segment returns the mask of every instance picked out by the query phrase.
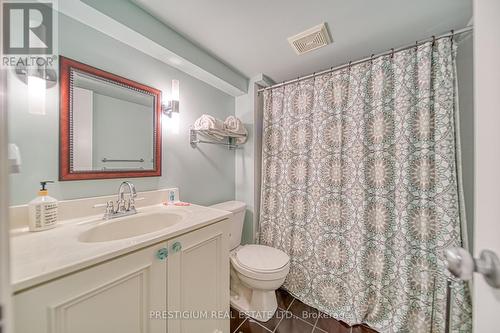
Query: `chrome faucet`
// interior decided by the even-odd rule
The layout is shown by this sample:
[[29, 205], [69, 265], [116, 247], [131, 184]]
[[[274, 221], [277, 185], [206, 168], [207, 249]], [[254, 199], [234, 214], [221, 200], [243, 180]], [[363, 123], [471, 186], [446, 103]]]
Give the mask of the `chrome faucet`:
[[[135, 206], [135, 199], [137, 196], [135, 186], [131, 183], [127, 181], [123, 182], [122, 182], [119, 188], [119, 197], [117, 210], [120, 211], [133, 211], [133, 213], [136, 213]], [[125, 190], [127, 186], [129, 190], [129, 197], [127, 202], [125, 199]], [[122, 204], [121, 208], [120, 204]]]
[[[106, 220], [125, 216], [132, 215], [137, 213], [135, 206], [135, 203], [137, 195], [135, 187], [133, 184], [127, 181], [123, 181], [120, 185], [118, 193], [118, 199], [115, 207], [115, 203], [112, 199], [105, 204], [106, 210], [103, 219]], [[125, 199], [125, 191], [128, 186], [129, 191], [129, 195], [127, 199]], [[101, 207], [105, 205], [97, 205], [93, 207]]]

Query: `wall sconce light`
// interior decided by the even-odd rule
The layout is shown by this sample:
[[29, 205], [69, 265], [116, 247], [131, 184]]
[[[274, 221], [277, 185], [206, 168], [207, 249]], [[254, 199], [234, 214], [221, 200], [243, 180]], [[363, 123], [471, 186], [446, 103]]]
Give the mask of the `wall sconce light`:
[[29, 77], [35, 77], [41, 79], [45, 81], [45, 88], [50, 88], [56, 85], [57, 81], [57, 73], [55, 69], [49, 68], [45, 66], [26, 66], [20, 63], [16, 66], [15, 71], [16, 75], [20, 80], [26, 84], [29, 84]]
[[179, 113], [179, 81], [177, 80], [172, 80], [172, 88], [171, 99], [166, 105], [162, 105], [162, 110], [163, 114], [168, 115], [166, 116], [172, 117], [173, 113]]
[[44, 66], [26, 66], [20, 63], [15, 68], [16, 76], [28, 86], [28, 112], [31, 114], [42, 115], [46, 115], [46, 89], [55, 86], [57, 82], [57, 74], [55, 70]]

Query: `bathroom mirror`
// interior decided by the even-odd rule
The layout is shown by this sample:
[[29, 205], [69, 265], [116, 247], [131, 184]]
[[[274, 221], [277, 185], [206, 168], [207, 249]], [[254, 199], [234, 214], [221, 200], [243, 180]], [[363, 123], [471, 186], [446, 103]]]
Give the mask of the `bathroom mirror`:
[[161, 176], [161, 91], [61, 56], [60, 61], [60, 180], [72, 180]]

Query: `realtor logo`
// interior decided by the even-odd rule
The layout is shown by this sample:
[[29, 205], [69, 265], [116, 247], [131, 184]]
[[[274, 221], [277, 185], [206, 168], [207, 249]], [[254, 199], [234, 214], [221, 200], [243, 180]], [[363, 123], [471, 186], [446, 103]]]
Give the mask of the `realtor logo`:
[[3, 3], [3, 39], [4, 43], [3, 48], [3, 53], [12, 55], [29, 54], [52, 54], [53, 50], [53, 16], [52, 3], [18, 2], [12, 3]]

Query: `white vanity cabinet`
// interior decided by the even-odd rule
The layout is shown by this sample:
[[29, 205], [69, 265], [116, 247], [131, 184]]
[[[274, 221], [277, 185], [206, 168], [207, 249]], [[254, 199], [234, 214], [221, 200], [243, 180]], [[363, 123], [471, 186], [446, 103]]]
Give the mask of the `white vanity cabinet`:
[[216, 333], [229, 332], [229, 278], [230, 274], [229, 269], [230, 265], [229, 258], [229, 226], [227, 219], [224, 224], [220, 223], [204, 228], [202, 232], [194, 232], [183, 235], [168, 242], [170, 252], [168, 262], [168, 309], [170, 313], [180, 313], [182, 317], [168, 320], [168, 332], [195, 333]]
[[[229, 310], [229, 227], [227, 219], [174, 238], [70, 274], [20, 292], [14, 296], [15, 332], [20, 333], [144, 333], [206, 332], [210, 333], [229, 332], [229, 319], [212, 315], [218, 311], [223, 312]], [[205, 311], [208, 315], [198, 319], [197, 313], [186, 315], [190, 311]]]

